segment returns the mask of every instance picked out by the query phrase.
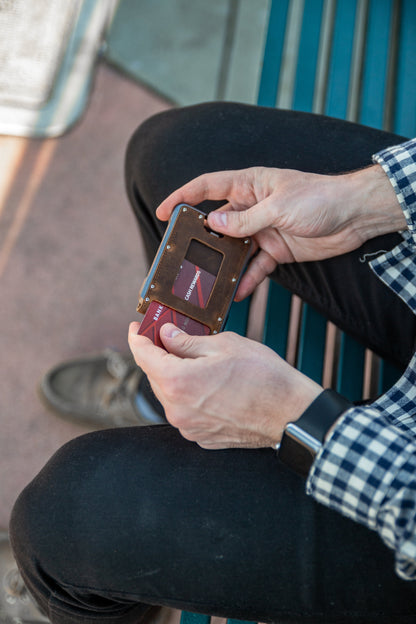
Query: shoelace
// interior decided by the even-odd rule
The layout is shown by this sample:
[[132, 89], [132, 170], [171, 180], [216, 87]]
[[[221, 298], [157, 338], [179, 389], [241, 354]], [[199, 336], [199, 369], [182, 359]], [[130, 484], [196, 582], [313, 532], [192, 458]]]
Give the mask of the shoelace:
[[[133, 356], [120, 354], [119, 352], [112, 349], [106, 349], [105, 354], [107, 361], [107, 369], [110, 375], [117, 381], [101, 400], [98, 408], [105, 416], [111, 406], [112, 417], [114, 424], [124, 424], [123, 412], [130, 412], [134, 404], [142, 418], [149, 424], [160, 424], [166, 422], [163, 417], [148, 401], [143, 395], [139, 395], [133, 398], [133, 393], [138, 391], [138, 382], [140, 375], [140, 371], [135, 362]], [[136, 400], [141, 400], [140, 406]]]
[[137, 375], [137, 367], [132, 356], [124, 356], [120, 353], [112, 349], [106, 349], [105, 354], [107, 361], [107, 370], [118, 382], [103, 398], [103, 403], [106, 407], [115, 402], [125, 402], [131, 393], [128, 388], [128, 382], [132, 375]]
[[25, 597], [27, 593], [27, 589], [23, 580], [17, 568], [13, 568], [8, 572], [4, 578], [3, 585], [5, 591], [8, 598], [10, 598], [10, 601], [14, 601]]

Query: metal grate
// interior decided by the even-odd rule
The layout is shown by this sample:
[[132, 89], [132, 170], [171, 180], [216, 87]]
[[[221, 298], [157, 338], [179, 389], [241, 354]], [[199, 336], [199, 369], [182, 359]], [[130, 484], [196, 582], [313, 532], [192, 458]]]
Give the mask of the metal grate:
[[119, 0], [0, 0], [0, 134], [34, 137], [49, 137], [61, 135], [72, 126], [86, 108], [96, 62], [110, 20]]
[[38, 107], [47, 102], [51, 95], [55, 79], [64, 55], [69, 38], [79, 10], [79, 0], [64, 2], [60, 0], [38, 0], [31, 2], [24, 0], [0, 0], [0, 103], [16, 106]]

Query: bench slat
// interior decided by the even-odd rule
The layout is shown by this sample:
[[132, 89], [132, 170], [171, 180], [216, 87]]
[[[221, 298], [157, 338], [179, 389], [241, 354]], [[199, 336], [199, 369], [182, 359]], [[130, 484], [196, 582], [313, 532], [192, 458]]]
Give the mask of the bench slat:
[[340, 353], [337, 374], [337, 379], [336, 390], [341, 394], [351, 400], [358, 400], [362, 398], [363, 394], [364, 365], [365, 359], [365, 348], [355, 340], [342, 333], [340, 339]]
[[322, 383], [322, 378], [325, 350], [325, 342], [327, 321], [323, 316], [310, 306], [304, 305], [302, 314], [302, 318], [300, 331], [299, 350], [296, 367], [306, 375], [318, 383]]
[[276, 283], [270, 281], [268, 296], [265, 320], [264, 326], [263, 341], [266, 344], [282, 357], [286, 357], [291, 304], [291, 293]]
[[400, 135], [409, 137], [410, 138], [416, 136], [416, 38], [415, 34], [416, 16], [416, 2], [413, 0], [402, 0], [401, 25], [399, 39], [398, 68], [396, 86], [397, 93], [396, 100], [394, 124], [394, 131]]
[[393, 9], [393, 0], [385, 0], [370, 3], [368, 22], [367, 38], [363, 72], [360, 114], [359, 120], [362, 124], [378, 128], [385, 127], [385, 106], [386, 90], [389, 66], [389, 46], [391, 38], [391, 28]]
[[334, 117], [345, 119], [347, 114], [349, 97], [350, 69], [353, 51], [354, 34], [354, 30], [356, 15], [356, 7], [357, 3], [353, 0], [338, 0], [336, 7], [335, 20], [328, 77], [326, 102], [324, 111], [318, 111]]
[[247, 298], [240, 302], [233, 302], [229, 314], [228, 318], [226, 323], [225, 330], [235, 332], [241, 335], [246, 335], [247, 332], [249, 315], [251, 301], [251, 297], [247, 297]]
[[211, 616], [200, 614], [193, 613], [185, 611], [182, 611], [181, 615], [180, 624], [210, 624]]
[[279, 0], [279, 2], [274, 1], [271, 6], [269, 18], [269, 24], [265, 48], [263, 63], [258, 96], [258, 104], [261, 106], [275, 106], [283, 49], [284, 37], [289, 4], [289, 0]]
[[320, 37], [322, 16], [324, 4], [324, 0], [309, 0], [305, 3], [298, 57], [298, 62], [292, 109], [303, 111], [311, 111], [313, 107], [315, 88], [315, 80], [319, 49], [320, 49]]

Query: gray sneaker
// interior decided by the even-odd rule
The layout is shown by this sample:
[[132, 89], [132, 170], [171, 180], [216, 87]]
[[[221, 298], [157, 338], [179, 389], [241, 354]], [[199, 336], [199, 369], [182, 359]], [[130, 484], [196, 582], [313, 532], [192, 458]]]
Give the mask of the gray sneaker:
[[41, 380], [39, 387], [40, 396], [43, 403], [57, 414], [66, 418], [100, 427], [117, 427], [159, 424], [166, 423], [162, 407], [153, 394], [148, 381], [142, 370], [135, 363], [131, 354], [123, 354], [111, 349], [106, 349], [100, 353], [81, 357], [63, 362], [50, 369]]
[[41, 613], [31, 597], [17, 568], [12, 552], [7, 533], [0, 533], [0, 620], [1, 624], [32, 624], [49, 622], [50, 620]]

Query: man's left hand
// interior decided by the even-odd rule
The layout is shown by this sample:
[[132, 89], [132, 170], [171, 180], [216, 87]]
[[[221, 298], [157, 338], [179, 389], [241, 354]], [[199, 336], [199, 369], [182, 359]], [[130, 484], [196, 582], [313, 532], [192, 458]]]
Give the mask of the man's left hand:
[[273, 446], [280, 441], [285, 425], [297, 419], [322, 390], [320, 386], [292, 367], [266, 346], [228, 331], [215, 336], [191, 336], [179, 330], [172, 324], [166, 324], [161, 328], [160, 335], [166, 351], [156, 346], [146, 337], [137, 334], [140, 323], [131, 323], [129, 333], [129, 343], [136, 362], [146, 373], [157, 397], [164, 407], [167, 420], [187, 439], [196, 442], [202, 447], [208, 449], [219, 449], [237, 447], [262, 447]]

